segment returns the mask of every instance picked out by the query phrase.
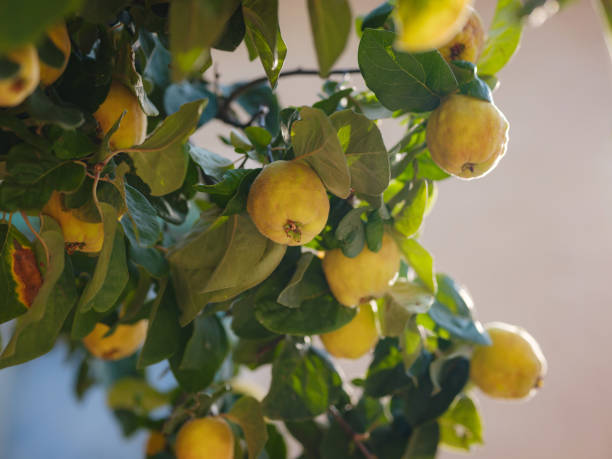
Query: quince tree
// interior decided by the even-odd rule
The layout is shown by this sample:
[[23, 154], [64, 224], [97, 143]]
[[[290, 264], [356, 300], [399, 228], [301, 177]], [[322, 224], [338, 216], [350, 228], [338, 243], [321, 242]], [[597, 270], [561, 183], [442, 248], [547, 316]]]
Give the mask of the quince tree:
[[[385, 2], [363, 15], [355, 14], [348, 0], [306, 0], [318, 69], [282, 70], [287, 51], [278, 17], [279, 0], [98, 1], [5, 0], [0, 6], [0, 290], [0, 322], [11, 322], [0, 356], [0, 368], [21, 364], [48, 353], [60, 340], [71, 343], [78, 396], [96, 383], [107, 386], [109, 404], [127, 437], [140, 429], [151, 432], [145, 454], [160, 459], [288, 458], [287, 434], [298, 441], [304, 458], [331, 457], [397, 459], [409, 457], [434, 458], [440, 446], [469, 450], [482, 442], [481, 419], [472, 398], [474, 385], [493, 397], [523, 397], [541, 385], [545, 360], [534, 339], [516, 327], [481, 326], [466, 288], [436, 269], [432, 255], [420, 242], [424, 220], [433, 209], [438, 182], [451, 176], [474, 179], [494, 170], [503, 175], [509, 123], [493, 101], [497, 75], [518, 47], [524, 22], [540, 1], [500, 0], [488, 30], [467, 0]], [[298, 74], [324, 77], [320, 96], [310, 106], [282, 106], [274, 91], [283, 79]], [[241, 43], [262, 66], [263, 78], [227, 80], [219, 50], [233, 52]], [[272, 382], [262, 398], [244, 391], [235, 377], [244, 368], [270, 368]], [[162, 392], [144, 369], [162, 361], [173, 374], [177, 387]], [[194, 144], [191, 134], [215, 126], [231, 157], [212, 152], [221, 146]], [[334, 68], [349, 39], [354, 18], [360, 45], [352, 68]], [[343, 380], [336, 357], [361, 360], [366, 368], [362, 379]], [[382, 119], [406, 129], [398, 144], [387, 147], [378, 128]], [[348, 76], [361, 75], [366, 85], [358, 90]]]

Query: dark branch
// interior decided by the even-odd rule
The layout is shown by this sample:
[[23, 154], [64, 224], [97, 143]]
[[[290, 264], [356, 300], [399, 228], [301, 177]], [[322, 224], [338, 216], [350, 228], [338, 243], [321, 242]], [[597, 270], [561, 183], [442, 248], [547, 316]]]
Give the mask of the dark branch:
[[378, 459], [376, 455], [372, 454], [362, 442], [362, 436], [356, 433], [348, 423], [344, 419], [341, 414], [335, 406], [330, 406], [329, 411], [340, 426], [355, 444], [366, 459]]

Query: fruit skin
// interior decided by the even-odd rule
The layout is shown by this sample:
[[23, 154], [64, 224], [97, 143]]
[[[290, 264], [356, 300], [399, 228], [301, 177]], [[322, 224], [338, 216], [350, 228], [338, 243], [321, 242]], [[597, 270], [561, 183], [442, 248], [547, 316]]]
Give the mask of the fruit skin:
[[114, 149], [121, 150], [132, 146], [141, 144], [146, 139], [147, 127], [147, 116], [143, 111], [136, 96], [126, 87], [117, 81], [113, 81], [106, 98], [93, 115], [100, 127], [100, 137], [103, 137], [112, 127], [119, 118], [124, 110], [127, 111], [120, 124], [118, 130], [110, 137], [110, 146]]
[[326, 224], [329, 212], [329, 202], [325, 188], [319, 177], [308, 165], [301, 162], [280, 160], [267, 165], [255, 179], [250, 189], [247, 201], [247, 210], [252, 220], [260, 232], [265, 236], [275, 242], [292, 246], [302, 245], [309, 242], [322, 231]]
[[427, 144], [434, 162], [448, 173], [460, 178], [469, 179], [480, 177], [491, 171], [506, 152], [508, 140], [509, 124], [501, 111], [492, 103], [464, 95], [455, 94], [447, 97], [431, 115], [428, 121], [426, 133]]
[[546, 360], [537, 342], [528, 332], [519, 327], [499, 322], [493, 322], [485, 326], [492, 341], [492, 346], [479, 346], [475, 348], [472, 356], [470, 368], [470, 380], [486, 394], [494, 398], [519, 399], [532, 395], [541, 384], [546, 371]]
[[358, 306], [358, 313], [349, 323], [334, 331], [320, 335], [320, 337], [327, 351], [332, 355], [339, 358], [356, 359], [361, 357], [369, 352], [374, 346], [378, 340], [378, 331], [376, 325], [375, 315], [371, 305], [368, 303], [363, 303]]
[[103, 223], [93, 223], [80, 220], [69, 210], [64, 208], [62, 201], [62, 193], [54, 191], [50, 199], [44, 207], [42, 213], [50, 216], [57, 220], [61, 227], [68, 252], [80, 251], [88, 253], [97, 253], [102, 249], [104, 238], [104, 230]]
[[461, 30], [467, 19], [469, 12], [468, 7], [472, 0], [438, 0], [434, 1], [424, 0], [398, 0], [395, 12], [395, 17], [399, 32], [395, 45], [399, 49], [409, 52], [422, 52], [431, 50], [442, 46]]
[[165, 436], [159, 431], [151, 431], [151, 432], [147, 441], [146, 448], [146, 456], [153, 456], [165, 450], [167, 442]]
[[234, 436], [230, 427], [224, 420], [216, 417], [207, 417], [192, 420], [183, 425], [177, 434], [175, 446], [176, 459], [234, 459]]
[[470, 13], [467, 21], [459, 33], [454, 36], [450, 41], [438, 50], [447, 62], [457, 60], [468, 61], [475, 64], [479, 57], [485, 42], [485, 29], [479, 14], [473, 8], [469, 7]]
[[31, 44], [26, 46], [16, 49], [6, 54], [6, 58], [21, 65], [16, 75], [5, 79], [0, 79], [0, 107], [11, 107], [16, 106], [23, 102], [35, 89], [39, 82], [39, 61], [36, 49]]
[[106, 324], [100, 323], [96, 324], [94, 330], [83, 339], [83, 343], [91, 354], [103, 360], [118, 360], [129, 356], [135, 353], [143, 344], [147, 334], [148, 321], [144, 319], [132, 324], [122, 324], [116, 327], [115, 331], [110, 336], [105, 336], [110, 329]]
[[400, 255], [396, 244], [390, 235], [386, 233], [383, 236], [382, 248], [377, 252], [370, 251], [367, 246], [354, 258], [346, 257], [339, 248], [326, 252], [322, 262], [322, 267], [329, 286], [336, 300], [346, 306], [354, 306], [360, 303], [364, 298], [381, 296], [388, 288], [399, 269]]
[[40, 81], [43, 86], [48, 86], [54, 83], [63, 73], [68, 63], [71, 50], [71, 44], [68, 32], [65, 23], [60, 23], [48, 29], [46, 33], [49, 38], [62, 53], [64, 56], [64, 60], [62, 66], [58, 68], [52, 67], [40, 61]]

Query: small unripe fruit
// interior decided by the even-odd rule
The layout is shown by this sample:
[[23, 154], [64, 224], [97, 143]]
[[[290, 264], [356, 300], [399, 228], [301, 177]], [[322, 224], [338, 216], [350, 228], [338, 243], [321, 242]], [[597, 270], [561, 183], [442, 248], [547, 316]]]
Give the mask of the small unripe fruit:
[[108, 336], [104, 336], [111, 328], [104, 323], [97, 323], [93, 331], [83, 339], [83, 343], [90, 353], [101, 359], [108, 360], [118, 360], [129, 356], [135, 353], [144, 343], [146, 336], [148, 324], [148, 320], [141, 320], [133, 324], [122, 324], [117, 326], [114, 332]]
[[127, 111], [117, 130], [110, 138], [110, 144], [111, 148], [119, 150], [141, 144], [145, 140], [147, 131], [147, 117], [142, 109], [136, 96], [126, 87], [117, 81], [113, 81], [106, 98], [93, 115], [100, 127], [100, 136], [103, 137], [112, 127], [124, 111]]
[[54, 83], [63, 73], [67, 65], [70, 56], [71, 48], [71, 44], [68, 32], [65, 23], [61, 23], [47, 30], [47, 36], [62, 53], [64, 57], [64, 60], [61, 66], [57, 68], [48, 65], [41, 61], [40, 64], [40, 81], [43, 86], [48, 86]]
[[54, 191], [50, 199], [44, 207], [42, 213], [50, 216], [55, 219], [59, 223], [63, 233], [67, 251], [69, 252], [80, 251], [88, 253], [97, 253], [102, 249], [104, 238], [104, 227], [102, 222], [96, 223], [83, 221], [76, 217], [72, 211], [64, 208], [62, 200], [62, 193]]
[[20, 67], [16, 74], [8, 78], [0, 79], [0, 107], [11, 107], [16, 106], [23, 102], [37, 87], [40, 73], [39, 68], [39, 61], [36, 49], [30, 44], [7, 53], [5, 57], [11, 61], [20, 65]]
[[486, 394], [494, 398], [517, 399], [524, 398], [534, 393], [536, 389], [540, 387], [546, 371], [546, 361], [540, 347], [533, 337], [523, 329], [509, 324], [497, 322], [485, 325], [492, 342], [491, 346], [478, 346], [473, 353], [470, 366], [470, 380]]
[[440, 47], [449, 41], [455, 34], [459, 32], [465, 23], [469, 14], [469, 6], [472, 0], [438, 0], [434, 1], [416, 0], [398, 0], [396, 5], [395, 16], [399, 31], [396, 46], [400, 49], [411, 53], [428, 51]]
[[470, 14], [467, 21], [459, 33], [454, 36], [450, 41], [438, 50], [441, 54], [448, 62], [457, 60], [468, 61], [475, 64], [479, 57], [485, 42], [485, 30], [481, 19], [478, 13], [474, 9], [470, 7]]
[[177, 459], [234, 459], [234, 436], [232, 431], [228, 424], [222, 419], [215, 417], [207, 417], [192, 420], [183, 425], [177, 434], [175, 446], [175, 454]]
[[357, 314], [349, 323], [334, 331], [320, 335], [320, 337], [327, 351], [332, 355], [339, 358], [356, 359], [361, 357], [369, 352], [377, 342], [379, 337], [376, 325], [375, 315], [371, 305], [368, 303], [359, 304]]
[[377, 252], [372, 252], [367, 246], [354, 258], [346, 257], [339, 248], [326, 252], [322, 262], [322, 267], [329, 286], [336, 300], [346, 306], [355, 306], [367, 298], [381, 296], [386, 292], [391, 282], [399, 270], [400, 258], [399, 251], [395, 242], [391, 236], [386, 233], [383, 235], [382, 248]]
[[250, 189], [247, 201], [247, 210], [252, 220], [260, 233], [275, 242], [292, 246], [302, 245], [308, 243], [323, 230], [327, 221], [329, 210], [329, 202], [325, 188], [319, 177], [308, 165], [298, 161], [275, 161], [265, 167], [254, 181]]
[[501, 111], [492, 103], [472, 97], [458, 94], [454, 94], [443, 100], [439, 107], [434, 110], [428, 121], [426, 133], [427, 146], [435, 163], [448, 173], [460, 178], [467, 179], [477, 178], [484, 175], [492, 170], [505, 153], [507, 148], [509, 124]]

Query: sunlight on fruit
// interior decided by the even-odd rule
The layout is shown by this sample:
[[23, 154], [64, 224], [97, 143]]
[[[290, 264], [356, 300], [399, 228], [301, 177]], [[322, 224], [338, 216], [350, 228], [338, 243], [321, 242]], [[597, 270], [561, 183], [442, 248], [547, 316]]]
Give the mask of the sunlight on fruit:
[[232, 431], [228, 424], [222, 419], [214, 417], [207, 417], [189, 421], [181, 427], [176, 437], [175, 452], [177, 459], [234, 459], [234, 436]]
[[13, 75], [4, 79], [0, 79], [0, 107], [12, 107], [20, 104], [34, 91], [38, 84], [39, 80], [39, 61], [36, 49], [31, 44], [7, 53], [4, 57], [20, 66], [19, 70]]
[[492, 103], [480, 99], [458, 94], [447, 97], [431, 115], [428, 122], [426, 136], [432, 159], [445, 171], [460, 178], [469, 179], [480, 177], [491, 171], [501, 159], [505, 153], [507, 148], [509, 124], [501, 111]]
[[471, 381], [486, 394], [495, 398], [519, 399], [532, 395], [541, 385], [546, 372], [546, 361], [538, 343], [528, 332], [519, 327], [499, 322], [493, 322], [485, 326], [492, 340], [492, 346], [479, 346], [475, 349], [471, 360], [470, 373]]
[[129, 356], [135, 353], [143, 344], [147, 333], [148, 321], [143, 319], [133, 324], [126, 324], [118, 325], [113, 333], [108, 336], [104, 336], [111, 328], [103, 323], [97, 323], [93, 331], [83, 339], [83, 343], [90, 353], [99, 358], [106, 360], [118, 360]]
[[329, 212], [329, 202], [325, 188], [317, 174], [306, 164], [294, 161], [275, 161], [264, 168], [254, 181], [249, 192], [247, 204], [247, 210], [257, 228], [262, 234], [275, 242], [292, 246], [302, 245], [308, 243], [324, 228]]
[[320, 337], [327, 351], [332, 355], [339, 358], [356, 359], [361, 357], [369, 352], [375, 346], [379, 336], [374, 312], [370, 303], [364, 303], [358, 306], [358, 313], [349, 323], [334, 331], [320, 335]]

